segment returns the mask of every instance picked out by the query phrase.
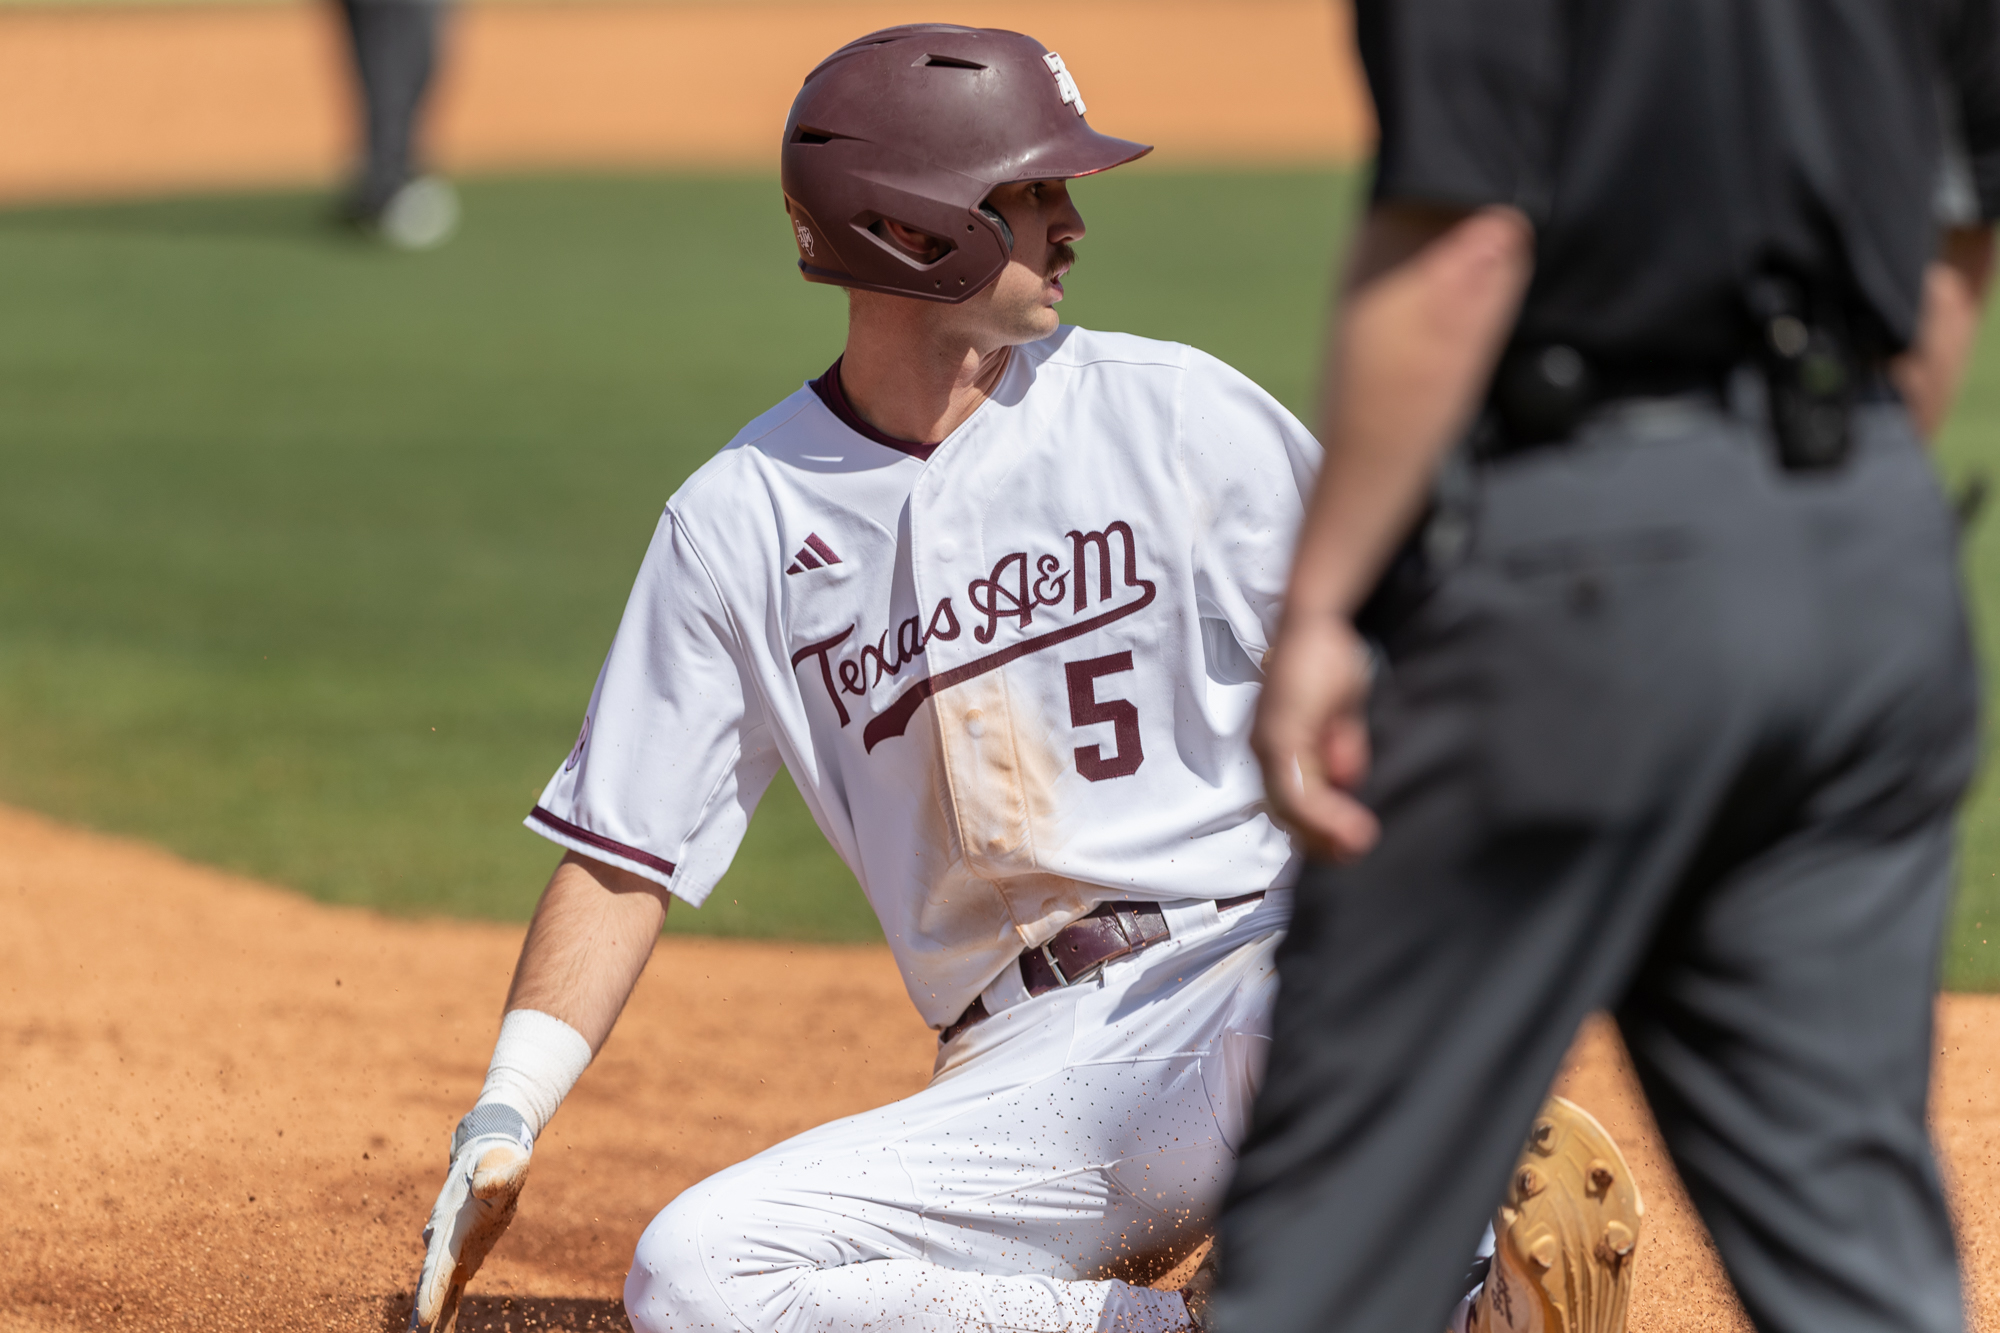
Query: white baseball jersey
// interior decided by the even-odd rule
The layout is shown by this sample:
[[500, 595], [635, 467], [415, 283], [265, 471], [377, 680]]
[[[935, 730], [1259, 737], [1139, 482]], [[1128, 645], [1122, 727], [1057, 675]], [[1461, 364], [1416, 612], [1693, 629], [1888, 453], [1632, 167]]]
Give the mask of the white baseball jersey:
[[843, 418], [808, 384], [756, 419], [670, 498], [594, 690], [582, 734], [527, 823], [561, 845], [651, 878], [697, 907], [726, 870], [758, 799], [782, 762], [874, 907], [918, 1009], [933, 1027], [951, 1023], [1012, 959], [1107, 899], [1231, 898], [1280, 884], [1296, 853], [1268, 816], [1246, 734], [1319, 447], [1294, 417], [1242, 374], [1184, 345], [1068, 328], [1015, 351], [991, 398], [934, 450], [895, 447]]

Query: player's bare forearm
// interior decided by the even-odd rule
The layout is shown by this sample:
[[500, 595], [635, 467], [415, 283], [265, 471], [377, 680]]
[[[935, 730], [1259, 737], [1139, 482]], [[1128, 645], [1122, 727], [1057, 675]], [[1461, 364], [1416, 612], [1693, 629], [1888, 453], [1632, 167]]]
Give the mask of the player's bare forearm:
[[668, 891], [639, 875], [572, 853], [562, 859], [545, 890], [528, 931], [507, 1000], [507, 1010], [533, 1009], [567, 1022], [588, 1041], [593, 1054], [602, 1047], [646, 964], [667, 912]]
[[1993, 270], [1994, 240], [1991, 227], [1949, 229], [1941, 240], [1939, 253], [1926, 271], [1921, 321], [1916, 344], [1893, 364], [1892, 374], [1922, 437], [1932, 439], [1950, 412], [1976, 337]]
[[1368, 684], [1364, 656], [1348, 622], [1418, 513], [1438, 461], [1469, 423], [1511, 328], [1532, 269], [1533, 230], [1524, 215], [1504, 207], [1462, 212], [1389, 205], [1369, 212], [1351, 258], [1345, 298], [1330, 335], [1323, 387], [1321, 433], [1326, 455], [1297, 548], [1280, 632], [1266, 663], [1266, 680], [1253, 737], [1274, 809], [1319, 855], [1358, 856], [1378, 833], [1373, 816], [1348, 794], [1368, 769], [1367, 739], [1360, 712]]
[[563, 858], [547, 886], [528, 930], [507, 1002], [509, 1016], [504, 1022], [480, 1100], [452, 1137], [452, 1164], [424, 1232], [425, 1252], [409, 1323], [412, 1333], [451, 1333], [464, 1290], [513, 1218], [527, 1176], [535, 1137], [609, 1034], [649, 956], [666, 913], [666, 890], [641, 877], [571, 852]]

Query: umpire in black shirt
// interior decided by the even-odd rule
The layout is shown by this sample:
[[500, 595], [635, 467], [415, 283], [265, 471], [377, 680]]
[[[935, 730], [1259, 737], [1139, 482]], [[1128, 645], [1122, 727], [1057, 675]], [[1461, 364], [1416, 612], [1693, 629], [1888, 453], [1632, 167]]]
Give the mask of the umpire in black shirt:
[[[1357, 31], [1382, 130], [1374, 186], [1328, 351], [1322, 435], [1328, 453], [1301, 543], [1255, 733], [1274, 806], [1315, 848], [1284, 949], [1270, 1068], [1220, 1230], [1220, 1282], [1204, 1322], [1218, 1333], [1433, 1333], [1581, 1018], [1598, 1007], [1614, 1012], [1676, 1162], [1760, 1330], [1956, 1332], [1964, 1323], [1952, 1234], [1924, 1123], [1934, 988], [1949, 895], [1953, 814], [1977, 757], [1977, 686], [1956, 572], [1955, 525], [1921, 445], [1948, 405], [1976, 322], [2000, 200], [2000, 75], [1993, 0], [1357, 0]], [[1474, 1307], [1494, 1326], [1600, 1333], [1559, 1293]], [[1623, 1262], [1587, 1235], [1545, 1240], [1522, 1264]]]

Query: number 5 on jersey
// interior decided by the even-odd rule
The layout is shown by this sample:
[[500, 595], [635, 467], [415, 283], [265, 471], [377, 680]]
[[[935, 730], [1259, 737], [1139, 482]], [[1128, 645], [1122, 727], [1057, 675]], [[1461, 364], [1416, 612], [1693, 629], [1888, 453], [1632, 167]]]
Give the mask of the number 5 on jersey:
[[1107, 758], [1099, 744], [1079, 746], [1074, 752], [1078, 773], [1094, 783], [1135, 773], [1143, 761], [1137, 709], [1133, 703], [1124, 699], [1099, 699], [1094, 691], [1097, 678], [1133, 670], [1133, 654], [1128, 650], [1111, 655], [1065, 664], [1071, 719], [1075, 727], [1112, 723], [1115, 752]]

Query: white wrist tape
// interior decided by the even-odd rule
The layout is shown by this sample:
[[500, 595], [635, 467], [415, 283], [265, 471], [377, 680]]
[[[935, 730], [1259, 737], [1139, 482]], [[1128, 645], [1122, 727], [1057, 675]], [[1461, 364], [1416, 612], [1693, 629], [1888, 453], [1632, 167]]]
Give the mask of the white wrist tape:
[[593, 1057], [588, 1042], [576, 1029], [549, 1014], [532, 1010], [513, 1010], [505, 1016], [476, 1108], [496, 1104], [512, 1108], [523, 1118], [531, 1136], [538, 1136]]

